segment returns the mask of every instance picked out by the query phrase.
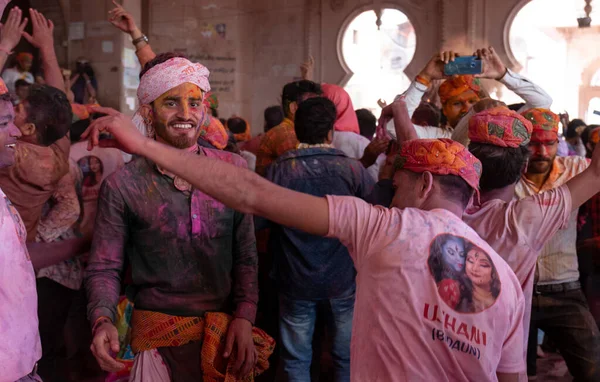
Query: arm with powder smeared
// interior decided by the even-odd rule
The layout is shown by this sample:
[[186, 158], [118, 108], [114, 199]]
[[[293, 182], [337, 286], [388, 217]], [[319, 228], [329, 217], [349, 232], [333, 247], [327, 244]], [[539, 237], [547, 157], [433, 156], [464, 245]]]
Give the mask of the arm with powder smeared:
[[383, 109], [379, 122], [381, 124], [386, 125], [389, 120], [393, 118], [395, 130], [398, 143], [400, 144], [408, 140], [419, 139], [409, 114], [406, 102], [402, 99], [398, 99]]
[[[160, 166], [189, 181], [196, 188], [220, 201], [231, 208], [241, 212], [261, 216], [281, 225], [298, 229], [314, 235], [325, 236], [329, 228], [329, 215], [327, 199], [323, 197], [317, 197], [283, 188], [264, 179], [255, 173], [218, 160], [195, 155], [189, 155], [185, 152], [146, 138], [140, 134], [129, 118], [113, 109], [98, 107], [93, 110], [108, 115], [94, 121], [82, 136], [83, 140], [89, 137], [89, 148], [99, 145], [117, 147], [130, 153], [145, 156]], [[114, 136], [113, 140], [99, 140], [100, 132], [107, 132]]]

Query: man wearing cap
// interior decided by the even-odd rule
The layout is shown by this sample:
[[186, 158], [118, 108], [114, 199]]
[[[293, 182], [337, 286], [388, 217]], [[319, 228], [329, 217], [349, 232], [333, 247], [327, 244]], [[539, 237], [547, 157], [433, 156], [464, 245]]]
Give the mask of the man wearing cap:
[[[513, 380], [519, 372], [524, 371], [522, 322], [524, 306], [523, 294], [515, 275], [506, 264], [460, 217], [476, 191], [482, 164], [461, 145], [449, 140], [418, 140], [405, 137], [398, 157], [395, 177], [396, 195], [391, 209], [373, 206], [355, 197], [345, 196], [317, 197], [281, 188], [249, 171], [201, 156], [194, 156], [144, 138], [122, 114], [106, 109], [111, 116], [97, 121], [88, 129], [91, 145], [98, 144], [98, 133], [105, 131], [112, 134], [122, 149], [150, 158], [231, 207], [265, 217], [274, 222], [312, 234], [337, 238], [347, 246], [357, 271], [357, 290], [351, 346], [351, 381], [387, 380]], [[397, 102], [396, 124], [409, 119], [404, 102]], [[460, 290], [453, 296], [447, 289]]]
[[[252, 338], [252, 326], [255, 319], [258, 294], [257, 285], [257, 259], [252, 215], [235, 211], [202, 192], [164, 166], [139, 156], [128, 165], [106, 179], [100, 192], [94, 238], [85, 280], [88, 297], [88, 316], [93, 326], [94, 337], [92, 350], [102, 369], [115, 372], [124, 368], [108, 354], [119, 350], [117, 330], [114, 325], [120, 289], [120, 279], [126, 259], [131, 268], [135, 309], [132, 316], [132, 347], [136, 357], [132, 377], [134, 381], [165, 380], [165, 375], [155, 371], [159, 369], [172, 381], [196, 381], [205, 369], [199, 362], [206, 357], [202, 342], [205, 312], [227, 312], [234, 315], [227, 332], [227, 347], [220, 354], [227, 358], [233, 353], [235, 359], [234, 372], [247, 375], [256, 363], [256, 353]], [[243, 158], [228, 152], [198, 147], [197, 142], [208, 116], [202, 101], [210, 88], [207, 68], [168, 52], [158, 56], [146, 64], [142, 72], [138, 95], [141, 106], [137, 118], [144, 123], [146, 132], [156, 140], [181, 152], [231, 163], [233, 167], [245, 167]]]
[[[530, 333], [535, 333], [538, 328], [542, 329], [557, 346], [565, 360], [571, 374], [578, 380], [598, 380], [600, 363], [600, 334], [582, 292], [579, 277], [576, 243], [577, 211], [573, 211], [566, 223], [544, 246], [537, 262], [537, 268], [534, 278], [534, 290]], [[560, 187], [589, 167], [585, 158], [575, 156], [565, 157], [557, 157], [559, 116], [546, 109], [535, 108], [521, 114], [534, 125], [529, 146], [531, 154], [526, 171], [515, 188], [515, 195], [520, 198], [540, 194]], [[589, 195], [578, 203], [572, 202], [572, 206], [577, 206], [592, 196], [599, 189], [586, 183]], [[535, 375], [535, 358], [531, 357], [528, 363], [528, 375]], [[572, 197], [574, 192], [569, 184]]]
[[[485, 94], [481, 85], [480, 78], [495, 79], [521, 97], [527, 102], [523, 110], [538, 107], [549, 108], [552, 103], [552, 99], [545, 91], [522, 76], [508, 69], [493, 48], [489, 47], [479, 50], [473, 55], [482, 60], [482, 73], [476, 76], [468, 75], [459, 75], [451, 77], [444, 76], [444, 65], [454, 60], [458, 55], [453, 52], [443, 52], [434, 56], [417, 76], [405, 93], [405, 100], [411, 116], [419, 105], [424, 95], [434, 80], [446, 80], [439, 88], [439, 95], [442, 106], [442, 111], [450, 127], [456, 127], [458, 123]], [[394, 135], [394, 124], [388, 124], [387, 130]]]

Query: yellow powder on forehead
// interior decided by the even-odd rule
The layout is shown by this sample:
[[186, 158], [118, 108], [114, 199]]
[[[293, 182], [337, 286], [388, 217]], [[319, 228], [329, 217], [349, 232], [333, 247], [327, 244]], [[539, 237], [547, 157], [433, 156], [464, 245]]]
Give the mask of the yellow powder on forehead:
[[168, 97], [175, 97], [185, 99], [193, 98], [202, 99], [204, 95], [204, 93], [200, 87], [191, 83], [187, 82], [173, 88], [162, 94], [158, 97], [156, 101], [162, 101]]

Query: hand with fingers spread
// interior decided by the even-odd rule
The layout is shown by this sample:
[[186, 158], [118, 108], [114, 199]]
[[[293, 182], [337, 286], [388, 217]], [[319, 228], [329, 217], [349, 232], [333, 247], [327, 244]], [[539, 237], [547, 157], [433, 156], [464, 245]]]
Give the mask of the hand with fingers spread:
[[117, 354], [119, 351], [119, 341], [118, 332], [115, 326], [110, 321], [106, 321], [98, 326], [95, 331], [93, 340], [90, 348], [93, 354], [102, 370], [109, 372], [117, 372], [123, 369], [125, 365], [115, 360], [111, 353]]
[[13, 7], [10, 11], [5, 24], [2, 27], [0, 34], [0, 48], [6, 52], [11, 52], [19, 42], [22, 36], [22, 34], [27, 24], [28, 20], [26, 17], [22, 20], [22, 11], [17, 7]]
[[448, 77], [444, 73], [444, 65], [455, 60], [455, 58], [459, 56], [457, 53], [450, 51], [444, 51], [440, 53], [435, 55], [431, 59], [419, 74], [419, 78], [420, 77], [424, 80], [430, 82], [434, 80], [438, 80], [443, 79]]
[[30, 9], [30, 15], [33, 27], [33, 34], [31, 35], [26, 32], [22, 32], [23, 37], [35, 47], [41, 50], [45, 50], [54, 49], [54, 42], [53, 37], [54, 25], [52, 21], [47, 19], [39, 12], [33, 9]]
[[[109, 11], [109, 20], [111, 24], [122, 31], [131, 35], [133, 39], [140, 37], [142, 34], [137, 26], [135, 21], [133, 17], [124, 7], [114, 0], [113, 1], [114, 6], [115, 4], [115, 8]], [[133, 36], [137, 33], [134, 32], [139, 32], [139, 36]]]
[[310, 56], [308, 60], [306, 62], [302, 63], [300, 67], [302, 80], [303, 79], [312, 81], [314, 77], [314, 66], [315, 62], [313, 56]]
[[[95, 146], [106, 147], [114, 147], [131, 154], [139, 154], [147, 140], [136, 127], [130, 118], [119, 112], [111, 108], [103, 107], [91, 107], [92, 113], [97, 113], [108, 114], [105, 116], [94, 120], [82, 135], [81, 139], [88, 139], [88, 150], [92, 150]], [[101, 133], [107, 133], [111, 135], [113, 139], [99, 139]]]
[[252, 336], [252, 324], [247, 320], [240, 318], [236, 318], [231, 321], [228, 331], [226, 341], [226, 345], [223, 357], [228, 358], [232, 355], [235, 348], [235, 363], [232, 371], [237, 374], [239, 379], [246, 377], [253, 371], [258, 359], [258, 355], [254, 343]]
[[488, 48], [478, 49], [473, 55], [479, 58], [482, 62], [482, 73], [475, 76], [478, 77], [499, 80], [506, 74], [507, 68], [499, 56], [496, 52], [492, 46]]

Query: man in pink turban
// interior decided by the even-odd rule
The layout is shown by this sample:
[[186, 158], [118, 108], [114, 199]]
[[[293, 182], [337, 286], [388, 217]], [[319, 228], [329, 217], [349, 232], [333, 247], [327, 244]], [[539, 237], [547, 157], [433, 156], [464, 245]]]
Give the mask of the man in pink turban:
[[[113, 373], [125, 367], [110, 356], [110, 351], [119, 352], [118, 335], [115, 324], [120, 288], [120, 275], [127, 259], [133, 275], [133, 285], [136, 290], [132, 326], [132, 342], [146, 344], [141, 348], [137, 347], [131, 381], [155, 380], [151, 371], [168, 367], [170, 380], [181, 381], [197, 380], [201, 373], [202, 337], [189, 338], [181, 324], [196, 318], [201, 323], [206, 312], [225, 312], [234, 316], [227, 332], [227, 348], [219, 354], [225, 357], [235, 353], [235, 373], [246, 376], [257, 361], [252, 336], [252, 327], [256, 314], [258, 294], [257, 283], [257, 257], [252, 216], [228, 208], [163, 167], [141, 156], [106, 179], [100, 192], [94, 237], [85, 283], [89, 299], [88, 316], [93, 326], [92, 350], [102, 368]], [[142, 70], [138, 96], [141, 106], [134, 120], [144, 128], [147, 136], [185, 153], [218, 159], [245, 168], [245, 161], [237, 155], [220, 150], [199, 147], [197, 142], [209, 120], [203, 100], [210, 89], [208, 68], [175, 54], [167, 53], [156, 56], [146, 64]]]

